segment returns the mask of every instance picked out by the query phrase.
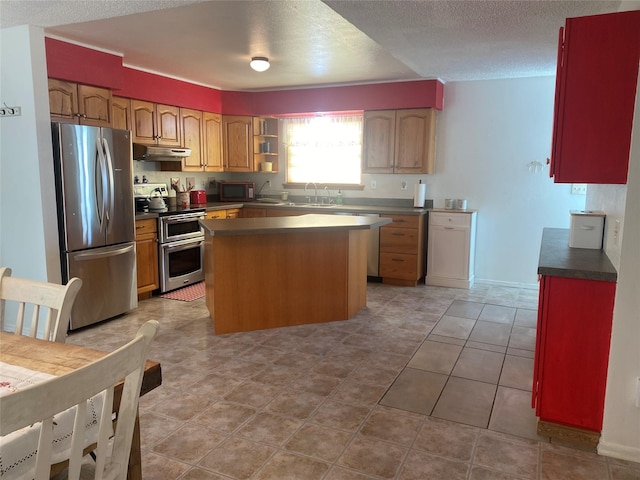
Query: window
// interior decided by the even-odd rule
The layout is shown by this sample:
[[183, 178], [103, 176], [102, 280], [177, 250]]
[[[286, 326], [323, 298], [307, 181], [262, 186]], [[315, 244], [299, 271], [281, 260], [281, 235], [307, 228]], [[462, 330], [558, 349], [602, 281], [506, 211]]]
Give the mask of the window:
[[283, 126], [287, 160], [287, 183], [302, 183], [311, 182], [327, 184], [348, 184], [359, 185], [361, 181], [361, 162], [363, 114], [355, 114], [351, 115], [338, 115], [296, 118], [285, 118]]

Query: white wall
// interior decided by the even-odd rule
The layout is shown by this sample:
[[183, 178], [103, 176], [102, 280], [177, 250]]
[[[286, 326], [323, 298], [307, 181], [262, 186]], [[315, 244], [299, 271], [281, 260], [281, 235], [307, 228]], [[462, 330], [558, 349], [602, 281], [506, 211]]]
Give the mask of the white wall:
[[22, 115], [18, 117], [3, 117], [0, 121], [0, 265], [11, 267], [15, 276], [60, 283], [61, 276], [58, 252], [57, 223], [53, 177], [53, 169], [45, 52], [43, 30], [37, 27], [21, 26], [0, 30], [0, 100], [10, 106], [20, 106]]
[[[615, 217], [621, 219], [624, 233], [616, 246], [612, 240], [612, 222], [608, 222], [605, 249], [618, 271], [618, 280], [615, 303], [605, 403], [605, 411], [602, 435], [598, 450], [600, 454], [636, 461], [640, 458], [640, 410], [634, 403], [638, 394], [636, 389], [640, 380], [640, 95], [636, 95], [636, 101], [628, 181], [626, 186], [600, 185], [589, 187], [588, 202], [589, 208], [603, 208], [607, 213], [614, 212]], [[640, 80], [636, 91], [640, 92]]]
[[[543, 227], [569, 228], [570, 210], [584, 210], [585, 195], [570, 195], [570, 185], [554, 184], [548, 175], [546, 160], [550, 153], [555, 77], [534, 78], [448, 83], [445, 87], [444, 110], [438, 113], [437, 135], [436, 173], [432, 175], [363, 175], [364, 191], [344, 191], [345, 198], [354, 197], [411, 198], [414, 184], [420, 179], [427, 184], [427, 198], [434, 199], [435, 207], [443, 207], [445, 198], [467, 198], [469, 208], [478, 209], [476, 280], [501, 284], [537, 286], [537, 263]], [[267, 179], [272, 179], [272, 189], [262, 193], [276, 193], [282, 190], [285, 174], [170, 174], [166, 172], [156, 172], [157, 166], [135, 162], [136, 172], [148, 174], [150, 180], [166, 182], [170, 176], [195, 176], [200, 180], [208, 178], [231, 178], [253, 180], [258, 187]], [[536, 173], [528, 169], [529, 163], [538, 161], [544, 167]], [[369, 183], [376, 179], [377, 188], [372, 190]], [[408, 183], [408, 190], [400, 190], [403, 181]]]

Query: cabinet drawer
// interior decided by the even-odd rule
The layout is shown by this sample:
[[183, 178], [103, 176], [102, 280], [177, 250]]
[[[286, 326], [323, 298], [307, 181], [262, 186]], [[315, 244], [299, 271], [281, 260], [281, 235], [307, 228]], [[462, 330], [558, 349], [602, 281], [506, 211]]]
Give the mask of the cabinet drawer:
[[210, 211], [206, 212], [206, 214], [205, 218], [208, 219], [226, 219], [227, 217], [227, 210], [213, 210], [215, 211]]
[[446, 213], [432, 212], [428, 215], [430, 215], [430, 221], [429, 219], [431, 225], [452, 226], [456, 226], [469, 227], [471, 223], [471, 215], [467, 214], [457, 213], [459, 214], [451, 213]]
[[407, 228], [418, 229], [421, 217], [418, 215], [382, 215], [383, 218], [391, 218], [393, 223], [383, 226], [381, 230], [385, 230], [387, 228]]
[[136, 238], [137, 238], [143, 235], [152, 234], [157, 234], [157, 219], [145, 219], [143, 220], [136, 220]]
[[388, 277], [415, 281], [417, 277], [417, 256], [406, 254], [381, 252], [379, 259], [379, 273], [381, 277]]
[[416, 255], [419, 245], [419, 235], [417, 230], [404, 228], [382, 228], [380, 234], [380, 252], [392, 252], [412, 254]]

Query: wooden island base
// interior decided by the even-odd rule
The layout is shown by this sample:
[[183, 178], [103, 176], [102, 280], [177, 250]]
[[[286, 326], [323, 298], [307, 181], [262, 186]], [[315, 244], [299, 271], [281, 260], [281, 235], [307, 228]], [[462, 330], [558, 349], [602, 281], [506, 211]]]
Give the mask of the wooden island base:
[[[206, 240], [205, 261], [206, 304], [214, 323], [215, 334], [221, 334], [349, 319], [366, 305], [366, 285], [367, 245], [370, 226], [358, 229], [352, 228], [335, 229], [285, 230], [280, 233], [273, 232], [232, 235], [218, 234], [213, 228], [225, 220], [206, 220], [201, 223], [206, 227], [212, 227]], [[242, 225], [250, 221], [262, 222], [266, 219], [239, 219], [232, 221]]]

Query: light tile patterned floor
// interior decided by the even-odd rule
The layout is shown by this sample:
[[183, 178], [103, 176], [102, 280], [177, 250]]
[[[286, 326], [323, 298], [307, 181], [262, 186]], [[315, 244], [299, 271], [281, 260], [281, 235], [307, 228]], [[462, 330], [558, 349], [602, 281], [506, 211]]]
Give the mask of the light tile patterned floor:
[[[216, 336], [203, 299], [187, 302], [156, 298], [142, 302], [137, 310], [122, 317], [70, 335], [68, 342], [111, 351], [128, 340], [146, 319], [158, 319], [162, 328], [149, 356], [162, 363], [164, 385], [140, 399], [144, 480], [267, 479], [324, 480], [409, 479], [640, 479], [640, 464], [615, 460], [531, 438], [530, 374], [537, 291], [480, 285], [468, 290], [428, 287], [404, 288], [371, 283], [368, 287], [368, 306], [350, 321]], [[395, 408], [379, 403], [393, 403], [394, 394], [404, 408]]]

